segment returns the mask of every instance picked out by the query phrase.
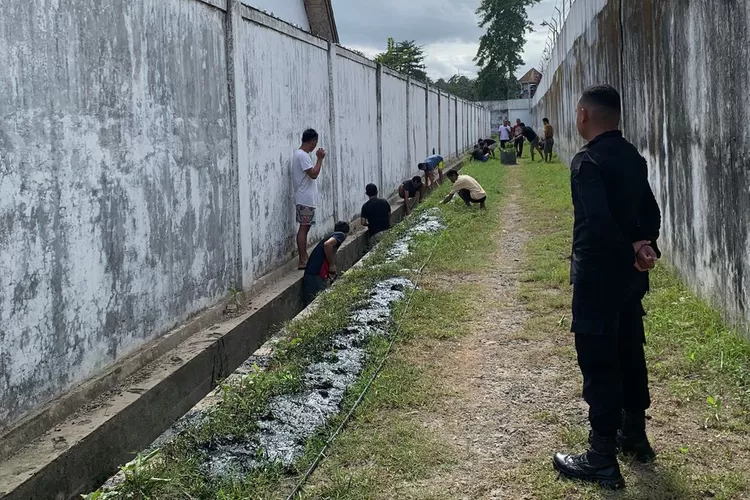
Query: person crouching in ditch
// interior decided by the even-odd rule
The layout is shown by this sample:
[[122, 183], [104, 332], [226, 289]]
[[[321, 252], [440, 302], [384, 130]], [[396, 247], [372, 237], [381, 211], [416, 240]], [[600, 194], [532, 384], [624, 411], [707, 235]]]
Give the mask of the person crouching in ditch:
[[350, 231], [350, 227], [348, 223], [340, 221], [335, 224], [333, 233], [319, 242], [310, 255], [306, 265], [303, 280], [303, 296], [305, 305], [309, 305], [319, 293], [326, 289], [328, 283], [332, 282], [337, 278], [338, 273], [334, 257], [341, 245], [345, 240]]
[[403, 182], [399, 187], [398, 191], [399, 195], [404, 201], [405, 214], [410, 215], [413, 209], [419, 202], [422, 197], [424, 189], [424, 185], [420, 176], [415, 176], [411, 179]]
[[449, 203], [456, 193], [461, 197], [467, 207], [470, 207], [472, 203], [478, 203], [481, 209], [485, 209], [486, 193], [479, 183], [473, 178], [467, 175], [459, 175], [457, 171], [451, 170], [446, 175], [453, 185], [452, 189], [442, 202], [444, 204]]

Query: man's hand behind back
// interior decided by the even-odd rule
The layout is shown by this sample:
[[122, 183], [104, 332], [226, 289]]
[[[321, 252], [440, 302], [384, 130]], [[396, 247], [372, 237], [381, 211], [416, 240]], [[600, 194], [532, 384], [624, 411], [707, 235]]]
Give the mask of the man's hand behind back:
[[636, 260], [634, 267], [641, 272], [646, 272], [653, 269], [658, 260], [658, 256], [654, 250], [650, 245], [651, 241], [640, 241], [633, 244], [633, 248], [636, 255]]
[[658, 257], [654, 249], [649, 245], [644, 245], [641, 249], [637, 254], [636, 259], [637, 257], [636, 267], [639, 271], [644, 272], [654, 269], [655, 265], [658, 260]]

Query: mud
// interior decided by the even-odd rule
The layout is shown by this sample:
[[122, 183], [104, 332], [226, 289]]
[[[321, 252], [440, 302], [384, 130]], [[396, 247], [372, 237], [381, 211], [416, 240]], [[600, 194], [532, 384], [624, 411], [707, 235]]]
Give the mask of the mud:
[[312, 436], [333, 416], [338, 413], [348, 388], [355, 382], [361, 373], [366, 360], [365, 342], [371, 337], [386, 334], [393, 304], [404, 298], [405, 291], [413, 287], [411, 282], [404, 278], [394, 278], [378, 283], [374, 288], [366, 306], [352, 313], [350, 326], [334, 337], [331, 350], [324, 355], [322, 360], [309, 366], [304, 376], [307, 389], [299, 394], [278, 396], [270, 401], [268, 411], [258, 423], [259, 432], [255, 435], [243, 437], [229, 436], [217, 437], [204, 448], [205, 458], [201, 468], [210, 477], [242, 476], [259, 467], [277, 462], [288, 469], [303, 455], [306, 441]]
[[442, 213], [438, 207], [423, 211], [415, 224], [401, 239], [397, 240], [387, 254], [387, 262], [394, 262], [404, 257], [410, 253], [410, 245], [416, 235], [434, 233], [439, 231], [445, 228], [442, 217]]

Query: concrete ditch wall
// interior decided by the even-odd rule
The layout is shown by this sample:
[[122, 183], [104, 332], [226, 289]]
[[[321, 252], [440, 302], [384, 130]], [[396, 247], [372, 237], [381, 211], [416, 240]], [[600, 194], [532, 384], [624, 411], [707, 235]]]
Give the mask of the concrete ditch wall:
[[548, 115], [556, 126], [556, 147], [567, 161], [582, 144], [575, 131], [575, 105], [581, 90], [592, 83], [608, 82], [620, 88], [624, 102], [624, 132], [649, 162], [649, 176], [663, 212], [664, 246], [671, 260], [692, 288], [726, 312], [728, 318], [748, 336], [750, 320], [750, 288], [746, 280], [750, 273], [750, 178], [747, 161], [750, 151], [750, 130], [746, 125], [750, 112], [750, 66], [747, 56], [750, 39], [750, 6], [742, 0], [727, 0], [719, 9], [709, 0], [678, 1], [670, 0], [577, 0], [572, 6], [549, 67], [537, 91], [534, 110], [535, 116]]
[[[205, 308], [220, 301], [231, 287], [247, 288], [291, 257], [295, 230], [290, 162], [303, 128], [316, 127], [329, 154], [320, 180], [321, 200], [313, 238], [320, 237], [339, 219], [356, 219], [366, 182], [380, 182], [383, 191], [392, 191], [402, 179], [416, 173], [416, 163], [432, 151], [426, 141], [434, 137], [445, 157], [457, 155], [459, 148], [444, 143], [441, 126], [456, 119], [457, 106], [429, 121], [425, 103], [433, 90], [393, 75], [390, 71], [233, 0], [72, 0], [65, 2], [28, 1], [7, 4], [0, 19], [0, 215], [0, 427], [7, 428], [57, 396], [97, 374]], [[476, 104], [456, 100], [461, 107], [484, 113]]]

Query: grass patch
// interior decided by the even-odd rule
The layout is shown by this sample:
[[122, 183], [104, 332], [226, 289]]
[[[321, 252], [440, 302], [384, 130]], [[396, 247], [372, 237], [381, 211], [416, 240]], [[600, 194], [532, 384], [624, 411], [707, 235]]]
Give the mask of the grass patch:
[[[466, 323], [480, 312], [482, 289], [476, 285], [463, 284], [457, 274], [482, 271], [492, 265], [492, 256], [497, 249], [498, 215], [504, 179], [503, 170], [495, 160], [484, 164], [470, 164], [461, 172], [474, 176], [488, 193], [488, 211], [480, 212], [475, 206], [468, 210], [461, 204], [442, 206], [442, 213], [448, 226], [441, 236], [427, 235], [417, 238], [409, 261], [422, 263], [432, 253], [421, 289], [415, 293], [406, 312], [403, 303], [397, 306], [394, 317], [403, 317], [401, 335], [394, 352], [358, 409], [353, 420], [329, 450], [326, 459], [305, 488], [304, 498], [346, 499], [409, 498], [435, 498], [411, 490], [408, 494], [399, 490], [404, 485], [419, 484], [457, 464], [458, 456], [451, 443], [441, 442], [414, 417], [418, 414], [426, 414], [451, 395], [452, 388], [442, 386], [431, 353], [434, 347], [442, 342], [458, 340], [467, 332]], [[435, 207], [450, 189], [444, 184], [415, 213]]]
[[[201, 448], [216, 436], [251, 436], [271, 397], [301, 391], [305, 367], [318, 360], [330, 347], [333, 336], [348, 324], [351, 311], [365, 301], [367, 292], [379, 281], [404, 274], [403, 267], [417, 269], [431, 256], [431, 269], [450, 268], [455, 271], [479, 268], [496, 246], [496, 241], [485, 232], [498, 218], [493, 211], [466, 210], [462, 205], [448, 205], [441, 208], [448, 227], [443, 234], [424, 235], [414, 239], [411, 254], [397, 263], [385, 264], [388, 245], [404, 235], [417, 218], [411, 217], [395, 227], [369, 258], [369, 263], [382, 265], [357, 267], [344, 274], [330, 291], [320, 296], [315, 312], [285, 324], [285, 337], [277, 346], [270, 366], [222, 386], [222, 399], [200, 426], [190, 427], [162, 448], [157, 455], [140, 457], [127, 466], [126, 479], [112, 492], [91, 494], [91, 498], [212, 498], [232, 499], [281, 497], [286, 486], [291, 489], [290, 478], [281, 467], [273, 465], [236, 480], [213, 481], [200, 472]], [[341, 438], [339, 468], [354, 464], [358, 454], [371, 453], [363, 462], [374, 464], [396, 476], [409, 479], [421, 473], [414, 463], [425, 463], [443, 448], [431, 439], [430, 433], [407, 419], [391, 418], [385, 427], [378, 414], [425, 407], [435, 401], [434, 384], [422, 367], [397, 359], [391, 361], [356, 414], [361, 425], [378, 425], [378, 432], [347, 433]], [[422, 289], [417, 292], [405, 319], [404, 338], [409, 340], [427, 331], [436, 340], [456, 338], [462, 331], [460, 325], [473, 312], [469, 304], [445, 312], [441, 304], [457, 300], [470, 301], [471, 291], [459, 286], [454, 289]], [[385, 338], [374, 338], [368, 345], [369, 362], [361, 379], [346, 397], [343, 411], [306, 444], [307, 454], [296, 466], [297, 473], [304, 471], [351, 406], [388, 346]], [[489, 163], [480, 168], [466, 170], [483, 184], [488, 193], [488, 203], [499, 201], [501, 174], [496, 164]], [[341, 495], [363, 489], [371, 482], [365, 467], [344, 482], [333, 482]], [[444, 185], [418, 209], [417, 213], [436, 206], [448, 187]], [[457, 266], [453, 263], [456, 246], [467, 240], [469, 253]], [[466, 239], [467, 228], [481, 228], [474, 239]], [[397, 319], [404, 312], [402, 303], [395, 311]]]
[[[484, 163], [465, 162], [460, 174], [475, 177], [487, 194], [487, 210], [481, 212], [476, 204], [469, 208], [465, 207], [461, 199], [456, 195], [451, 202], [445, 205], [439, 205], [444, 197], [450, 192], [451, 184], [447, 177], [442, 185], [415, 210], [416, 214], [439, 206], [447, 227], [436, 245], [418, 245], [406, 262], [424, 262], [434, 248], [434, 253], [430, 261], [430, 268], [433, 272], [457, 273], [475, 272], [486, 268], [487, 261], [498, 249], [498, 240], [496, 236], [501, 214], [497, 209], [503, 198], [505, 170], [497, 159]], [[431, 236], [419, 236], [416, 241], [428, 240]]]
[[[698, 424], [693, 428], [673, 428], [685, 439], [702, 442], [715, 436], [747, 435], [750, 423], [750, 345], [722, 321], [721, 314], [686, 288], [670, 265], [663, 261], [652, 274], [652, 293], [645, 298], [647, 340], [646, 353], [653, 386], [664, 387], [677, 401], [657, 400], [655, 412], [665, 414], [661, 419], [667, 427], [677, 426], [677, 418], [688, 416]], [[568, 277], [572, 227], [572, 207], [570, 197], [568, 169], [559, 163], [546, 165], [527, 162], [513, 174], [520, 180], [523, 190], [522, 206], [529, 217], [528, 227], [534, 235], [526, 248], [524, 280], [518, 295], [532, 314], [525, 331], [569, 336], [569, 311], [570, 289]], [[696, 456], [686, 445], [656, 441], [656, 446], [662, 452], [656, 464], [650, 468], [627, 462], [623, 471], [629, 486], [625, 492], [607, 493], [593, 487], [557, 480], [549, 465], [549, 457], [541, 458], [531, 466], [511, 472], [512, 476], [530, 485], [534, 499], [586, 499], [593, 498], [658, 499], [739, 498], [748, 488], [746, 465], [738, 465], [730, 447], [709, 446]], [[579, 450], [585, 446], [585, 427], [567, 426], [559, 430], [560, 444]], [[555, 355], [567, 357], [572, 353], [561, 350]], [[701, 423], [714, 435], [697, 428]], [[546, 415], [538, 415], [538, 419], [543, 422]]]

